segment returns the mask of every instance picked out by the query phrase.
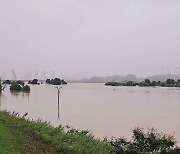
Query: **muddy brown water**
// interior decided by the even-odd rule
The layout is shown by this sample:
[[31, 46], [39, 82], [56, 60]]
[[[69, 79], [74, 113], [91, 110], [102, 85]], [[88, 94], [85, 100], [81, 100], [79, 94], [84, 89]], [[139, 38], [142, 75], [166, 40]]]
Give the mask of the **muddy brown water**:
[[0, 100], [0, 109], [5, 110], [18, 112], [21, 116], [28, 111], [28, 117], [35, 120], [40, 119], [44, 121], [49, 121], [52, 125], [57, 126], [60, 124], [66, 125], [67, 124], [77, 129], [89, 129], [96, 136], [101, 138], [114, 136], [116, 137], [123, 136], [130, 138], [132, 134], [132, 129], [138, 126], [146, 129], [154, 127], [160, 132], [174, 135], [179, 142], [180, 140], [180, 125], [179, 121], [180, 113], [180, 88], [164, 88], [156, 87], [158, 88], [146, 87], [114, 87], [104, 86], [104, 84], [94, 83], [70, 83], [67, 85], [63, 85], [60, 91], [60, 117], [58, 120], [57, 97], [57, 91], [56, 86], [43, 84], [41, 85], [31, 85], [31, 91], [29, 94], [25, 93], [11, 93], [8, 86], [1, 95]]

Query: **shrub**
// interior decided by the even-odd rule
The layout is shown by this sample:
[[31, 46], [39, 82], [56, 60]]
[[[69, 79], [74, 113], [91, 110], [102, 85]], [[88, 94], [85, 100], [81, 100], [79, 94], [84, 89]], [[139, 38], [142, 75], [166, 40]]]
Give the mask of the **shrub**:
[[147, 154], [151, 153], [160, 154], [171, 154], [180, 153], [180, 148], [175, 145], [176, 143], [176, 142], [173, 136], [160, 133], [157, 133], [157, 130], [153, 129], [153, 128], [148, 130], [147, 134], [143, 132], [143, 129], [136, 127], [138, 128], [133, 129], [133, 133], [132, 140], [128, 141], [127, 139], [120, 137], [122, 138], [112, 138], [110, 142], [110, 143], [114, 148], [115, 149], [111, 152], [115, 152], [117, 154], [141, 154], [139, 153]]
[[10, 90], [13, 91], [21, 91], [22, 89], [22, 85], [18, 84], [18, 82], [12, 82], [11, 87], [10, 85]]
[[30, 92], [30, 86], [27, 85], [23, 87], [22, 91], [26, 92]]
[[67, 82], [64, 82], [66, 81], [59, 79], [61, 78], [57, 78], [53, 79], [50, 79], [52, 80], [48, 79], [47, 78], [46, 83], [49, 84], [56, 85], [67, 84]]
[[120, 86], [121, 84], [117, 82], [108, 82], [104, 84], [107, 86]]
[[10, 80], [6, 80], [2, 83], [5, 84], [11, 84], [11, 81]]
[[31, 83], [32, 84], [38, 84], [38, 80], [37, 79], [33, 79]]
[[51, 80], [49, 79], [47, 79], [46, 82], [47, 84], [51, 84]]
[[16, 82], [16, 83], [22, 85], [20, 86], [24, 86], [25, 83], [23, 81], [19, 80], [17, 81]]
[[30, 87], [28, 85], [24, 85], [24, 83], [22, 82], [17, 81], [15, 82], [14, 80], [11, 84], [10, 89], [12, 91], [21, 92], [19, 91], [29, 92], [30, 91]]

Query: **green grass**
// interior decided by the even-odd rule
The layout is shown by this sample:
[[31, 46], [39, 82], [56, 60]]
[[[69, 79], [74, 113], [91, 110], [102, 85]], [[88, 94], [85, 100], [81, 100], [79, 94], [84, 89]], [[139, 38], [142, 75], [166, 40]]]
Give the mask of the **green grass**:
[[55, 128], [45, 122], [38, 121], [34, 121], [26, 120], [25, 118], [12, 115], [6, 112], [0, 112], [0, 153], [4, 154], [29, 153], [49, 153], [54, 154], [52, 153], [75, 154], [97, 154], [106, 154], [110, 153], [112, 147], [106, 142], [94, 138], [94, 136], [84, 131], [77, 130], [69, 128], [65, 128], [61, 126]]

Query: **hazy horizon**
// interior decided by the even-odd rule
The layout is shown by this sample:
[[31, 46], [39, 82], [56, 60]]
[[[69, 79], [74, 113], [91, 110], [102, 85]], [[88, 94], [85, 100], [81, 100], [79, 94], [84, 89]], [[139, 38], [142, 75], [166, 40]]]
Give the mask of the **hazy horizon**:
[[139, 77], [143, 77], [160, 74], [176, 74], [180, 75], [180, 42], [179, 44], [180, 36], [180, 1], [176, 0], [138, 0], [134, 1], [130, 0], [115, 0], [111, 1], [105, 0], [93, 0], [89, 1], [79, 0], [55, 0], [51, 1], [45, 0], [36, 0], [27, 1], [21, 0], [17, 1], [7, 0], [6, 1], [0, 0], [0, 17], [1, 21], [0, 28], [0, 51], [1, 57], [0, 76], [4, 78], [12, 78], [12, 68], [16, 73], [18, 78], [25, 78], [60, 77], [70, 79], [81, 79], [86, 77], [97, 76], [122, 75], [133, 74]]
[[[67, 81], [76, 81], [86, 79], [91, 79], [93, 77], [113, 77], [117, 76], [126, 77], [128, 75], [134, 75], [138, 78], [136, 79], [141, 79], [150, 77], [162, 75], [167, 76], [171, 75], [174, 76], [179, 75], [180, 77], [180, 74], [168, 73], [155, 74], [151, 74], [147, 76], [139, 76], [135, 74], [130, 73], [128, 74], [116, 74], [100, 75], [96, 75], [84, 76], [79, 74], [69, 75], [58, 75], [54, 72], [48, 72], [44, 71], [40, 72], [39, 71], [23, 73], [22, 74], [18, 74], [13, 70], [12, 70], [7, 73], [4, 72], [0, 74], [0, 79], [3, 80], [33, 80], [31, 79], [45, 80], [49, 78], [51, 79], [54, 78], [58, 78], [65, 79]], [[15, 76], [14, 74], [15, 72]]]

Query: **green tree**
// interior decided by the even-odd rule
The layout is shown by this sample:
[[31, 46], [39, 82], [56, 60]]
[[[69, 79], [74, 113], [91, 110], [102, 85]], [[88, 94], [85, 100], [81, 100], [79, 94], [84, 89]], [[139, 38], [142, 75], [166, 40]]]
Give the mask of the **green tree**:
[[46, 83], [49, 84], [51, 84], [51, 80], [50, 79], [46, 79]]
[[53, 85], [61, 85], [61, 80], [58, 78], [54, 78], [56, 79], [52, 79], [51, 82]]
[[145, 85], [145, 87], [150, 86], [151, 82], [149, 79], [145, 79], [145, 80], [139, 83], [139, 87], [140, 86], [144, 87]]
[[158, 81], [157, 84], [159, 87], [161, 85], [161, 81]]
[[0, 94], [3, 90], [4, 92], [4, 90], [6, 86], [7, 85], [2, 86], [1, 77], [0, 80]]
[[38, 84], [38, 80], [37, 79], [33, 79], [31, 83], [32, 84]]
[[23, 81], [19, 80], [17, 81], [16, 82], [16, 83], [22, 86], [24, 86], [25, 83]]
[[149, 85], [150, 85], [151, 81], [149, 79], [145, 79], [144, 82]]
[[176, 82], [176, 86], [179, 87], [180, 87], [180, 80], [179, 78]]
[[129, 141], [125, 138], [112, 138], [110, 142], [110, 143], [114, 148], [114, 152], [117, 154], [149, 154], [179, 154], [180, 152], [180, 148], [176, 146], [176, 142], [173, 136], [160, 133], [156, 132], [158, 131], [154, 129], [153, 128], [148, 130], [147, 134], [143, 132], [143, 129], [136, 127], [133, 131], [133, 135], [131, 140]]
[[26, 92], [30, 92], [30, 86], [26, 85], [22, 88], [22, 91]]
[[22, 84], [22, 82], [17, 81], [13, 81], [11, 84], [10, 89], [11, 91], [22, 92], [20, 91], [29, 92], [30, 91], [30, 87], [27, 85]]
[[155, 81], [153, 81], [149, 84], [152, 86], [157, 86], [159, 84]]
[[62, 84], [67, 84], [67, 83], [63, 78], [61, 81]]
[[13, 91], [22, 91], [22, 85], [18, 83], [20, 82], [12, 82], [11, 87], [10, 85], [10, 90]]
[[180, 83], [180, 79], [179, 80], [178, 78], [177, 83]]
[[136, 84], [132, 81], [128, 81], [128, 83], [127, 81], [125, 85], [128, 86], [136, 86]]
[[2, 83], [5, 84], [11, 84], [11, 81], [10, 80], [6, 80]]
[[167, 85], [174, 85], [175, 84], [175, 80], [173, 79], [167, 79], [166, 82]]

